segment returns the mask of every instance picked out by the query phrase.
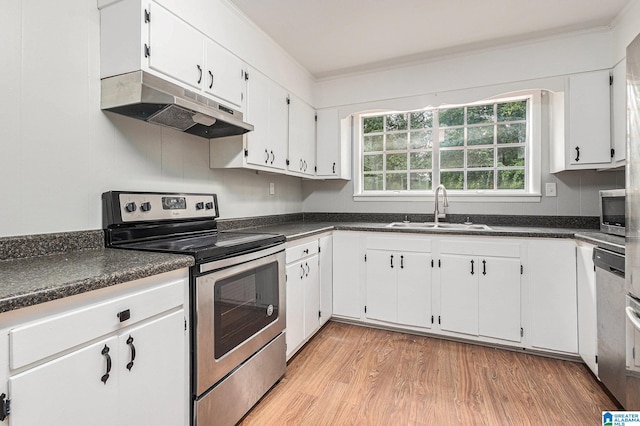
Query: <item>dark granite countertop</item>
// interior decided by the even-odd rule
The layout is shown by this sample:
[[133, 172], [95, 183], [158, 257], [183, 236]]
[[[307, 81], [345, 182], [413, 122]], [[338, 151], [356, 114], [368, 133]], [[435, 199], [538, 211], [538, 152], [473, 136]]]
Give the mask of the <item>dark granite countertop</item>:
[[194, 265], [194, 259], [189, 256], [100, 248], [66, 252], [46, 256], [24, 257], [11, 260], [0, 261], [0, 313], [86, 292]]
[[334, 230], [386, 232], [414, 234], [426, 234], [430, 235], [441, 234], [452, 235], [485, 236], [556, 238], [574, 238], [577, 233], [588, 231], [583, 229], [550, 228], [542, 227], [504, 226], [492, 226], [487, 230], [432, 229], [402, 228], [393, 228], [387, 227], [388, 223], [342, 222], [322, 222], [301, 221], [291, 223], [261, 226], [252, 228], [261, 232], [278, 233], [284, 234], [288, 241], [293, 241], [299, 239]]
[[[103, 230], [92, 230], [75, 232], [0, 238], [0, 313], [122, 283], [194, 265], [192, 256], [112, 249], [104, 249]], [[299, 213], [275, 221], [250, 219], [225, 221], [221, 229], [248, 229], [263, 232], [283, 234], [291, 241], [336, 230], [390, 232], [394, 233], [549, 238], [574, 238], [624, 254], [624, 238], [603, 234], [592, 229], [577, 229], [539, 226], [527, 227], [515, 222], [512, 226], [501, 226], [490, 224], [490, 230], [414, 229], [387, 228], [389, 217], [383, 215], [380, 222], [373, 222], [379, 218], [362, 217], [363, 221], [351, 221], [352, 216], [336, 216], [316, 215], [318, 220], [308, 220]], [[577, 222], [564, 222], [565, 226], [581, 225]]]
[[620, 236], [611, 235], [600, 232], [585, 230], [581, 230], [575, 234], [575, 239], [586, 242], [611, 251], [621, 254], [625, 254], [625, 238]]

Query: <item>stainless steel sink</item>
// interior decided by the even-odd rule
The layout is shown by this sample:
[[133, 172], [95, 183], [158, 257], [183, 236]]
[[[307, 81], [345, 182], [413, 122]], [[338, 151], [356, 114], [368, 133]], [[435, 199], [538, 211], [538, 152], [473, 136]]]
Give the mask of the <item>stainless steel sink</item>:
[[491, 228], [484, 224], [475, 224], [453, 223], [446, 223], [438, 222], [440, 223], [428, 222], [394, 222], [385, 226], [391, 228], [418, 229], [441, 229], [464, 230], [490, 230]]

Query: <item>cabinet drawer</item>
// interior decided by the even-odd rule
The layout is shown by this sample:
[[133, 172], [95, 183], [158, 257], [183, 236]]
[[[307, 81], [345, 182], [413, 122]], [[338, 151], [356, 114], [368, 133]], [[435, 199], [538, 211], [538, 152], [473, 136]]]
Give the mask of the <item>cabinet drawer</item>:
[[510, 242], [490, 241], [486, 240], [480, 241], [468, 240], [443, 240], [440, 244], [440, 253], [477, 256], [495, 256], [512, 258], [516, 258], [520, 257], [520, 244], [516, 242]]
[[[16, 369], [79, 345], [179, 306], [183, 305], [186, 281], [183, 279], [121, 297], [110, 299], [104, 302], [92, 304], [86, 307], [55, 315], [14, 328], [9, 331], [10, 355], [10, 369]], [[130, 318], [121, 322], [118, 313], [129, 310]]]
[[286, 263], [288, 264], [297, 261], [301, 259], [318, 253], [318, 242], [319, 241], [315, 240], [310, 242], [294, 246], [286, 249]]

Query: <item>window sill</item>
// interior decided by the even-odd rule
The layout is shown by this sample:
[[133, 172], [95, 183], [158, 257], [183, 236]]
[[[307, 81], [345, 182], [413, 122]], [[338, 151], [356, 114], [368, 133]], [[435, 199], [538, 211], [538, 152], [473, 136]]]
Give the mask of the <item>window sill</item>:
[[[489, 202], [516, 203], [541, 202], [541, 193], [530, 193], [526, 194], [520, 193], [516, 194], [512, 193], [493, 193], [485, 192], [457, 193], [449, 191], [447, 195], [449, 201], [472, 202], [480, 202], [484, 203]], [[359, 202], [417, 202], [434, 201], [434, 194], [430, 192], [428, 193], [421, 193], [409, 194], [400, 192], [394, 193], [382, 193], [354, 194], [353, 200]]]

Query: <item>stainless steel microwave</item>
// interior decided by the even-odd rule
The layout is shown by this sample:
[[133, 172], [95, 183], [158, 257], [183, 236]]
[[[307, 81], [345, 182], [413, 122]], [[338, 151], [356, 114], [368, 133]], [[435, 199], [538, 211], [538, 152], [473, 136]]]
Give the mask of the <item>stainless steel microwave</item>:
[[599, 192], [600, 212], [600, 230], [605, 233], [621, 236], [625, 236], [625, 189], [617, 189], [615, 190], [603, 190]]

